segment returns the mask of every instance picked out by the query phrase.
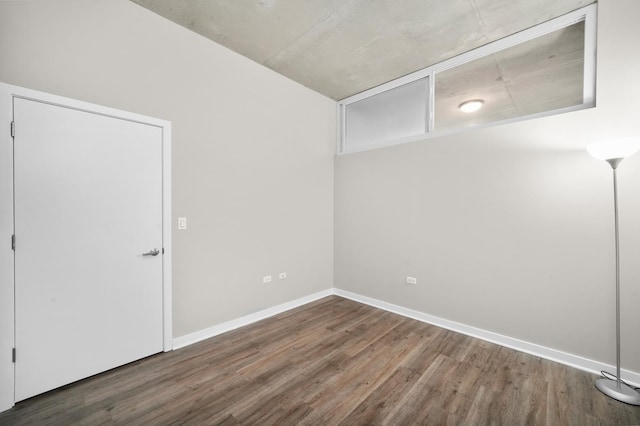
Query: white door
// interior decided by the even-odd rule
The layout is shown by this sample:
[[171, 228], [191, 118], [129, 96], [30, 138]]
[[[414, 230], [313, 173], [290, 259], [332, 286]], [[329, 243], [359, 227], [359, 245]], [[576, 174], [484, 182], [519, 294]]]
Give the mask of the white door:
[[[15, 230], [15, 401], [21, 400], [163, 350], [162, 221], [162, 129], [155, 126], [20, 98], [14, 98], [14, 119], [16, 127], [14, 140]], [[155, 249], [159, 250], [159, 255], [142, 255]]]

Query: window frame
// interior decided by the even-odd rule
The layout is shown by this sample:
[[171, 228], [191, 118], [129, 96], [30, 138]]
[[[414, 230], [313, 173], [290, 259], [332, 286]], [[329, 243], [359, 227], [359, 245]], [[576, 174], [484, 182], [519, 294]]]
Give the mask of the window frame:
[[[430, 101], [432, 97], [429, 92], [433, 86], [431, 83], [429, 75], [409, 82], [383, 91], [344, 105], [344, 120], [345, 126], [344, 128], [345, 140], [347, 140], [349, 133], [349, 127], [346, 125], [349, 119], [349, 106], [354, 106], [360, 102], [372, 99], [382, 94], [389, 93], [393, 91], [418, 82], [422, 83], [419, 87], [424, 88], [424, 93], [420, 93], [420, 102], [424, 109], [419, 115], [422, 119], [421, 132], [406, 136], [399, 137], [391, 139], [378, 139], [377, 142], [372, 142], [363, 144], [365, 147], [375, 143], [383, 143], [387, 140], [401, 139], [415, 137], [424, 137], [430, 133], [430, 126], [432, 122], [431, 118]], [[362, 144], [355, 144], [357, 146]]]
[[[469, 51], [349, 97], [338, 101], [337, 106], [338, 133], [337, 138], [337, 156], [416, 141], [454, 133], [548, 116], [595, 107], [596, 103], [596, 50], [597, 28], [597, 3], [589, 5]], [[473, 126], [445, 130], [434, 133], [435, 87], [436, 74], [481, 58], [562, 29], [580, 22], [584, 22], [584, 39], [583, 100], [582, 104], [512, 118], [485, 123]], [[426, 133], [382, 141], [350, 148], [346, 144], [346, 107], [350, 104], [415, 81], [427, 77], [429, 85], [428, 96], [428, 115]]]

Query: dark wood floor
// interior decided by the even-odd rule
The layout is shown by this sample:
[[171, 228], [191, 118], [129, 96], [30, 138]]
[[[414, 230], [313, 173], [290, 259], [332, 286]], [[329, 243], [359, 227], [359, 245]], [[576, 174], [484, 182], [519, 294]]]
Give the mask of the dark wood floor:
[[179, 350], [154, 356], [24, 401], [0, 416], [1, 425], [134, 424], [157, 425], [173, 424], [276, 425], [360, 425], [387, 424], [391, 425], [440, 424], [463, 425], [617, 425], [640, 424], [640, 408], [617, 402], [599, 393], [594, 386], [594, 375], [383, 311], [338, 297], [332, 296], [260, 322]]

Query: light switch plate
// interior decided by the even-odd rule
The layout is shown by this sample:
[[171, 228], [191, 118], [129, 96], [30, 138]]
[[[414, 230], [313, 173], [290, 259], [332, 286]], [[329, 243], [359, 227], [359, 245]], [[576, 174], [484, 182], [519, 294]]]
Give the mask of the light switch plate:
[[187, 229], [187, 218], [185, 217], [179, 217], [178, 220], [178, 229], [181, 230]]

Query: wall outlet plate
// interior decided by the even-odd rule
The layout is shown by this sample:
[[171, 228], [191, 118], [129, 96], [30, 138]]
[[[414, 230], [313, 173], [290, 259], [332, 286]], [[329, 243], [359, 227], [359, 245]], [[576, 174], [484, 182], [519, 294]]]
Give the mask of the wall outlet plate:
[[282, 272], [280, 273], [279, 274], [279, 279], [285, 279], [287, 278], [287, 274], [286, 272]]
[[270, 275], [266, 276], [264, 276], [263, 279], [263, 283], [268, 283], [272, 281], [272, 276]]
[[416, 285], [417, 283], [417, 279], [414, 277], [406, 277], [406, 282], [407, 284]]

